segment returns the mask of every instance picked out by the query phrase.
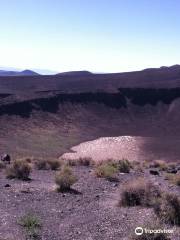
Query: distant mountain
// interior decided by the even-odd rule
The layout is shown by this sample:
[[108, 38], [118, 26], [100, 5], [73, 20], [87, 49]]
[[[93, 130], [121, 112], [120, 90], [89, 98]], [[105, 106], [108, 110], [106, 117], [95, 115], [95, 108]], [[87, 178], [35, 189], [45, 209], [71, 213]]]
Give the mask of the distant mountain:
[[31, 70], [23, 70], [25, 71], [21, 71], [20, 74], [21, 75], [27, 75], [25, 76], [30, 75], [40, 75], [36, 72]]
[[167, 66], [162, 66], [159, 68], [149, 68], [142, 70], [145, 71], [153, 71], [151, 72], [156, 71], [160, 71], [165, 70], [174, 71], [172, 70], [176, 71], [180, 71], [180, 65], [176, 64], [178, 65], [173, 65], [169, 67]]
[[32, 76], [39, 75], [39, 74], [31, 70], [16, 71], [12, 71], [0, 70], [0, 76]]
[[92, 73], [88, 71], [70, 71], [66, 72], [59, 73], [56, 75], [67, 76], [89, 76], [93, 74], [94, 73]]
[[149, 88], [153, 89], [166, 88], [180, 88], [180, 65], [173, 65], [175, 66], [157, 68], [131, 72], [113, 73], [93, 73], [86, 71], [76, 71], [66, 72], [55, 75], [39, 75], [35, 74], [28, 70], [21, 72], [15, 72], [13, 76], [11, 71], [9, 75], [6, 74], [2, 76], [4, 72], [1, 70], [0, 77], [0, 93], [10, 93], [29, 92], [58, 91], [71, 93], [98, 92], [117, 92], [123, 88]]

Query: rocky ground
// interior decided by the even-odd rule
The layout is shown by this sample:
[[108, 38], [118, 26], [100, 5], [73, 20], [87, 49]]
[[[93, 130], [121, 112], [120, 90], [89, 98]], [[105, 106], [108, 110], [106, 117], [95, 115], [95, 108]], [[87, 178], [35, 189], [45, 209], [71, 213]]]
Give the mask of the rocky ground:
[[[161, 172], [159, 176], [151, 175], [148, 168], [144, 172], [132, 170], [130, 173], [118, 173], [118, 182], [111, 182], [101, 178], [97, 178], [94, 174], [92, 167], [80, 166], [76, 166], [72, 168], [74, 173], [79, 179], [73, 186], [73, 191], [62, 193], [56, 191], [54, 179], [55, 172], [48, 170], [33, 170], [31, 177], [31, 181], [12, 180], [6, 179], [4, 171], [0, 171], [0, 187], [1, 191], [0, 198], [0, 239], [5, 240], [22, 240], [26, 239], [26, 235], [25, 231], [18, 223], [21, 217], [29, 213], [33, 213], [40, 219], [42, 227], [39, 230], [39, 239], [46, 240], [110, 240], [108, 239], [117, 240], [122, 239], [126, 240], [133, 239], [134, 229], [139, 226], [141, 226], [150, 221], [155, 221], [156, 217], [152, 208], [134, 207], [121, 207], [117, 206], [120, 196], [120, 190], [125, 182], [132, 181], [139, 176], [145, 176], [145, 178], [150, 180], [160, 187], [164, 191], [172, 191], [179, 194], [179, 187], [172, 184], [164, 180], [164, 176]], [[172, 240], [178, 240], [180, 235], [179, 229], [171, 226], [166, 226], [167, 229], [173, 229], [174, 233], [170, 235]]]
[[[63, 75], [29, 77], [0, 77], [0, 155], [7, 153], [14, 159], [25, 157], [44, 158], [44, 159], [64, 157], [68, 158], [90, 157], [94, 160], [103, 160], [109, 158], [118, 159], [125, 158], [138, 161], [150, 161], [160, 159], [170, 162], [179, 162], [180, 157], [180, 126], [179, 122], [180, 116], [179, 111], [180, 103], [179, 98], [180, 94], [179, 85], [179, 66], [173, 66], [169, 68], [150, 69], [132, 73], [110, 74], [91, 74], [85, 77], [75, 76], [64, 77]], [[152, 208], [138, 207], [118, 207], [117, 204], [120, 198], [120, 192], [125, 182], [133, 182], [139, 176], [143, 176], [156, 184], [164, 192], [175, 192], [179, 194], [179, 187], [167, 181], [163, 175], [151, 175], [148, 168], [142, 172], [133, 170], [126, 174], [118, 174], [118, 182], [110, 182], [102, 178], [97, 178], [94, 173], [92, 167], [77, 166], [72, 169], [79, 180], [71, 187], [75, 189], [65, 193], [57, 192], [54, 179], [55, 171], [33, 170], [31, 174], [31, 181], [11, 180], [6, 178], [4, 170], [0, 169], [0, 240], [21, 240], [28, 239], [25, 230], [19, 223], [21, 217], [31, 213], [39, 218], [42, 226], [39, 230], [39, 239], [44, 240], [127, 240], [134, 239], [134, 229], [139, 226], [149, 221], [154, 222], [156, 217]], [[167, 225], [166, 228], [175, 230], [169, 237], [173, 240], [179, 240], [179, 229]]]

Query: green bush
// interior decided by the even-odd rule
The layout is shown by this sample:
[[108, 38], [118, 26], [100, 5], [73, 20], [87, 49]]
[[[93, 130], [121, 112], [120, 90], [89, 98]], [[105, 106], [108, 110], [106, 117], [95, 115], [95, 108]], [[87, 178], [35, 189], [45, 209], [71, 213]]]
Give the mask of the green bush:
[[105, 179], [112, 181], [110, 180], [114, 180], [116, 179], [115, 175], [118, 171], [117, 167], [115, 167], [112, 163], [108, 162], [107, 162], [96, 166], [95, 172], [96, 176], [102, 178], [107, 178]]
[[41, 226], [41, 224], [39, 218], [33, 214], [28, 213], [28, 214], [24, 215], [26, 216], [21, 217], [20, 222], [19, 220], [20, 227], [21, 225], [24, 229], [25, 227], [26, 233], [27, 231], [28, 238], [33, 239], [34, 239], [34, 240], [39, 238], [39, 236], [38, 231]]
[[71, 186], [77, 181], [77, 179], [73, 174], [71, 168], [67, 166], [64, 166], [62, 170], [56, 173], [55, 180], [56, 183], [58, 187], [59, 192], [60, 191], [65, 191], [70, 190]]
[[126, 159], [116, 160], [112, 159], [108, 159], [105, 161], [103, 161], [98, 164], [98, 165], [102, 165], [107, 164], [108, 166], [112, 166], [119, 171], [123, 173], [129, 173], [131, 168], [132, 168], [132, 166], [130, 162]]
[[24, 180], [28, 180], [32, 169], [31, 170], [31, 165], [26, 161], [23, 159], [17, 159], [19, 160], [15, 160], [8, 168], [7, 166], [6, 173], [7, 178], [15, 178]]

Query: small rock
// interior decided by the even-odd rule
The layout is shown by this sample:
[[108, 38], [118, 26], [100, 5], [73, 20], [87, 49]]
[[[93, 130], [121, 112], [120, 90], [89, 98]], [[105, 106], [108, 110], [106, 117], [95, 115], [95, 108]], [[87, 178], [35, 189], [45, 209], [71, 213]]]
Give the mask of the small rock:
[[117, 187], [119, 185], [117, 183], [113, 183], [112, 185], [113, 187]]
[[1, 156], [1, 161], [7, 164], [10, 164], [11, 160], [11, 158], [9, 154], [3, 154], [5, 155]]
[[180, 171], [180, 165], [179, 165], [176, 167], [177, 171]]
[[159, 175], [159, 171], [155, 169], [151, 169], [149, 172], [151, 173], [149, 174], [155, 175]]
[[11, 185], [9, 184], [5, 184], [4, 187], [11, 187]]

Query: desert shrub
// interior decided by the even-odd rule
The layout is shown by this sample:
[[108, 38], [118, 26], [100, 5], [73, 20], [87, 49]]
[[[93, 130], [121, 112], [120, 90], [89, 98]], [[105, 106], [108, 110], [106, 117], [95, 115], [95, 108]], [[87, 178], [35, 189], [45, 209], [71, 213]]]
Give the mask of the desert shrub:
[[61, 167], [61, 163], [60, 160], [56, 159], [51, 159], [53, 160], [48, 160], [47, 163], [48, 164], [50, 169], [53, 170], [57, 170]]
[[129, 173], [131, 168], [132, 167], [130, 162], [126, 159], [121, 159], [123, 160], [119, 160], [118, 163], [118, 168], [120, 172], [125, 173]]
[[64, 165], [71, 166], [69, 167], [77, 166], [77, 160], [75, 159], [64, 159], [62, 160]]
[[40, 221], [38, 217], [32, 214], [29, 213], [25, 215], [19, 220], [20, 227], [21, 225], [24, 229], [25, 227], [26, 233], [27, 231], [28, 238], [33, 239], [38, 239], [39, 236], [38, 231], [41, 226], [41, 225]]
[[154, 168], [158, 168], [162, 171], [166, 171], [168, 169], [168, 165], [165, 161], [161, 160], [154, 160], [156, 161], [152, 161], [154, 162], [150, 164], [150, 167]]
[[154, 205], [154, 208], [155, 212], [163, 222], [171, 223], [172, 224], [176, 225], [180, 225], [180, 197], [174, 193], [166, 193], [159, 199], [158, 199]]
[[39, 170], [57, 170], [59, 169], [61, 165], [61, 161], [57, 159], [36, 159], [35, 163], [35, 167]]
[[118, 171], [117, 167], [111, 163], [106, 162], [96, 166], [95, 172], [96, 176], [102, 178], [107, 178], [105, 179], [112, 181], [110, 180], [114, 180], [116, 179], [115, 175]]
[[178, 186], [180, 186], [180, 175], [178, 174], [166, 174], [165, 177], [165, 179], [170, 181], [172, 183]]
[[8, 167], [7, 166], [6, 172], [7, 178], [15, 178], [19, 179], [26, 180], [28, 179], [31, 171], [31, 167], [30, 164], [25, 161], [23, 160], [25, 159], [18, 159], [13, 162], [13, 164]]
[[66, 165], [73, 166], [89, 166], [94, 164], [93, 160], [91, 158], [87, 157], [81, 157], [77, 159], [68, 159], [64, 160], [64, 162]]
[[126, 159], [117, 160], [111, 159], [107, 159], [106, 161], [102, 161], [96, 164], [97, 165], [101, 165], [108, 164], [106, 165], [111, 166], [113, 167], [119, 171], [123, 173], [129, 173], [131, 168], [132, 168], [132, 166], [130, 162]]
[[71, 186], [77, 181], [77, 179], [72, 172], [71, 168], [67, 166], [64, 166], [61, 171], [57, 172], [55, 177], [55, 181], [58, 187], [59, 192], [60, 191], [63, 191], [70, 190]]
[[137, 179], [129, 182], [123, 185], [121, 193], [121, 198], [119, 204], [122, 206], [135, 206], [139, 205], [144, 206], [152, 206], [154, 203], [155, 199], [161, 195], [159, 189], [150, 182], [147, 181], [143, 178], [139, 178]]
[[87, 157], [81, 157], [83, 158], [79, 158], [78, 161], [77, 159], [78, 165], [85, 166], [90, 166], [93, 162], [91, 158]]
[[48, 165], [48, 160], [46, 159], [37, 159], [35, 162], [35, 167], [39, 170], [49, 170], [50, 168], [49, 163]]

